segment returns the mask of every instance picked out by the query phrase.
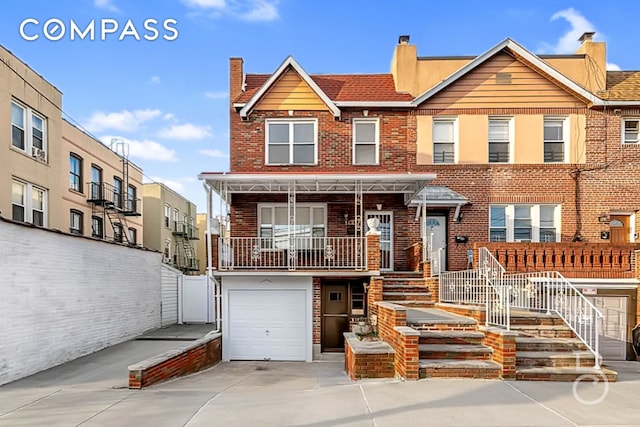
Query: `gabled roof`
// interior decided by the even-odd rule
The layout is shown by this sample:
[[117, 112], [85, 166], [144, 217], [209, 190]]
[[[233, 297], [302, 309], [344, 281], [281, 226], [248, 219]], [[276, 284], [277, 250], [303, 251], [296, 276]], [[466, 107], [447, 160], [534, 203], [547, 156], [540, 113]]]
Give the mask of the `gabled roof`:
[[309, 75], [303, 69], [292, 56], [288, 56], [285, 60], [278, 68], [262, 85], [253, 95], [242, 108], [240, 112], [241, 117], [247, 117], [249, 113], [252, 109], [262, 97], [279, 78], [290, 68], [296, 71], [305, 83], [311, 87], [311, 88], [333, 113], [334, 117], [340, 116], [340, 110], [334, 103]]
[[601, 93], [600, 97], [607, 100], [626, 101], [637, 101], [640, 105], [640, 71], [607, 71], [607, 88], [606, 92]]
[[584, 99], [594, 104], [598, 104], [602, 101], [593, 94], [582, 87], [553, 68], [546, 62], [511, 39], [507, 38], [477, 57], [454, 73], [432, 88], [426, 91], [414, 99], [411, 104], [418, 106], [470, 72], [503, 50], [507, 49], [521, 58], [572, 92]]

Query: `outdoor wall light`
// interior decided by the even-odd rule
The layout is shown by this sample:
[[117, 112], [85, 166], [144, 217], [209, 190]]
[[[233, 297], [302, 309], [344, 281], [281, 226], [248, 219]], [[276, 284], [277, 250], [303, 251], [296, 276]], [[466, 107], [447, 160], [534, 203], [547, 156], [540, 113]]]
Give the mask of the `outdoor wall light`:
[[455, 236], [455, 243], [467, 243], [468, 241], [468, 236]]
[[369, 112], [370, 111], [366, 109], [364, 110], [363, 111], [363, 115], [364, 117], [368, 117]]
[[383, 206], [382, 204], [376, 204], [376, 207], [377, 211], [381, 211]]
[[609, 222], [609, 218], [607, 214], [603, 214], [599, 216], [598, 221], [600, 223], [605, 223]]

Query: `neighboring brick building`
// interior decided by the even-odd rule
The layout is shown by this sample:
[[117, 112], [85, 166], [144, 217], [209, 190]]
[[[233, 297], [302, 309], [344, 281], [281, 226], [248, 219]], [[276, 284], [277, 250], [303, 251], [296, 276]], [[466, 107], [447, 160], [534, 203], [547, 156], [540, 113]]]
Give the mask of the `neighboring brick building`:
[[[635, 242], [639, 198], [632, 190], [637, 181], [639, 93], [634, 93], [635, 72], [606, 72], [605, 44], [592, 42], [593, 33], [586, 33], [576, 54], [536, 56], [508, 38], [477, 57], [420, 57], [406, 35], [397, 44], [389, 74], [309, 75], [289, 56], [273, 74], [244, 74], [242, 58], [230, 59], [230, 173], [203, 173], [199, 176], [228, 203], [231, 236], [221, 242], [217, 262], [212, 266], [222, 278], [224, 327], [223, 358], [310, 360], [312, 342], [316, 351], [341, 350], [341, 331], [348, 327], [348, 318], [362, 315], [361, 299], [371, 276], [379, 275], [378, 268], [365, 263], [366, 219], [377, 218], [380, 222], [380, 271], [410, 270], [410, 246], [421, 243], [430, 246], [424, 254], [450, 270], [464, 269], [470, 264], [469, 251], [481, 242], [610, 242], [618, 244]], [[268, 338], [278, 323], [284, 338], [276, 343]], [[635, 287], [635, 280], [626, 279], [624, 286]]]

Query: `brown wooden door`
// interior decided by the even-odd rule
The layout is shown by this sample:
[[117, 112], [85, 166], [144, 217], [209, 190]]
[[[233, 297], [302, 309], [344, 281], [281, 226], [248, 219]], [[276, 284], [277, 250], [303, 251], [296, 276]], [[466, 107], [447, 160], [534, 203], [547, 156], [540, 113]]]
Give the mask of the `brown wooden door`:
[[333, 352], [340, 352], [344, 351], [344, 338], [343, 333], [349, 331], [349, 305], [348, 284], [329, 284], [323, 286], [322, 313], [322, 351]]
[[630, 215], [610, 215], [610, 240], [612, 244], [622, 244], [630, 242]]

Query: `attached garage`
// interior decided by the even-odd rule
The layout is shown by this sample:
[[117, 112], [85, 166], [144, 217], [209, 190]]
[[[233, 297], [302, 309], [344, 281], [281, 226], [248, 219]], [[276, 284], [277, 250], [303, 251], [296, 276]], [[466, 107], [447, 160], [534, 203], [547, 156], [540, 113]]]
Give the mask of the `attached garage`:
[[599, 328], [600, 333], [599, 346], [600, 353], [605, 360], [625, 360], [627, 355], [627, 348], [628, 344], [627, 333], [627, 313], [628, 297], [624, 296], [598, 296], [589, 298], [596, 307], [603, 313], [603, 317], [600, 321]]
[[223, 360], [230, 360], [312, 361], [312, 282], [310, 277], [254, 276], [227, 276], [222, 278], [223, 296]]

